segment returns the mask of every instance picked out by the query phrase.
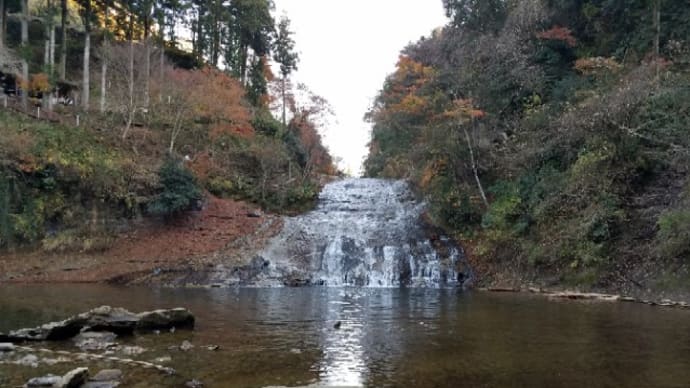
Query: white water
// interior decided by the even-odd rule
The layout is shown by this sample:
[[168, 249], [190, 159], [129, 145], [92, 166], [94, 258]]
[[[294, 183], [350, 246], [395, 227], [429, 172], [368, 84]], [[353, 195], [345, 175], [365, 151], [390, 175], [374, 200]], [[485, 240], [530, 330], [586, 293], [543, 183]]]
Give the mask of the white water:
[[416, 201], [405, 182], [374, 179], [347, 179], [330, 183], [323, 189], [316, 209], [304, 215], [286, 219], [283, 230], [269, 245], [260, 256], [269, 262], [267, 271], [261, 276], [265, 279], [298, 279], [309, 284], [323, 284], [329, 286], [340, 286], [349, 285], [379, 287], [409, 286], [414, 287], [440, 287], [458, 285], [457, 263], [461, 256], [459, 249], [447, 239], [442, 237], [433, 242], [426, 236], [420, 220], [425, 205]]

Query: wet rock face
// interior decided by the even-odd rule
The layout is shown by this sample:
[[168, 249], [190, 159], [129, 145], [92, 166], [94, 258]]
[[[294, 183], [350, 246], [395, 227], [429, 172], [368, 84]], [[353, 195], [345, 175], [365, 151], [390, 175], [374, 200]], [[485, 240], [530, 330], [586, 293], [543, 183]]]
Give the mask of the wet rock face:
[[[62, 321], [47, 323], [35, 328], [22, 329], [10, 332], [6, 337], [9, 342], [26, 341], [53, 341], [69, 339], [74, 337], [83, 332], [108, 332], [120, 335], [132, 334], [135, 330], [140, 331], [150, 331], [162, 328], [166, 329], [175, 327], [180, 328], [192, 328], [195, 321], [194, 317], [188, 310], [180, 308], [168, 310], [157, 310], [135, 314], [124, 309], [107, 306], [102, 306]], [[97, 345], [97, 341], [91, 337], [92, 342]]]
[[274, 279], [287, 285], [308, 285], [321, 284], [336, 286], [348, 285], [382, 287], [410, 286], [417, 287], [438, 287], [462, 285], [457, 269], [464, 260], [461, 250], [447, 238], [437, 236], [432, 242], [421, 219], [425, 204], [416, 201], [406, 182], [374, 179], [348, 179], [331, 183], [323, 189], [317, 209], [304, 215], [287, 219], [282, 231], [261, 254], [261, 258], [270, 265], [258, 273], [254, 280], [264, 281]]

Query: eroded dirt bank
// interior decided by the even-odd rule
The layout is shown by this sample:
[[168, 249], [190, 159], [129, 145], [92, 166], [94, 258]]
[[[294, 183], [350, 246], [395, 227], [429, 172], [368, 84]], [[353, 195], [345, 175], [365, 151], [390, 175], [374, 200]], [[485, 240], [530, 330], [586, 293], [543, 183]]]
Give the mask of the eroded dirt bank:
[[148, 283], [181, 285], [185, 283], [204, 282], [209, 273], [219, 264], [228, 268], [245, 266], [267, 240], [279, 231], [282, 224], [280, 216], [263, 213], [256, 207], [243, 202], [209, 197], [203, 209], [171, 224], [150, 223], [128, 233], [118, 236], [111, 248], [101, 252], [53, 254], [48, 255], [42, 252], [0, 254], [0, 282], [32, 283], [37, 282]]

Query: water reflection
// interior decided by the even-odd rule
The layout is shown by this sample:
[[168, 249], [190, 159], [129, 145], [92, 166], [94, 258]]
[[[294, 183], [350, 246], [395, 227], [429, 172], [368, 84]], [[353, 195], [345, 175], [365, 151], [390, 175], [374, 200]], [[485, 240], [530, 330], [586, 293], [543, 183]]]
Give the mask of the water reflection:
[[336, 299], [328, 302], [328, 309], [322, 330], [324, 334], [322, 341], [323, 356], [316, 366], [322, 383], [333, 386], [358, 386], [363, 385], [367, 371], [367, 366], [365, 360], [365, 350], [364, 339], [366, 323], [363, 318], [361, 302], [362, 296], [358, 290], [340, 290]]
[[[303, 386], [313, 384], [332, 386], [417, 386], [422, 387], [469, 386], [498, 387], [687, 387], [690, 380], [690, 311], [657, 309], [629, 304], [595, 304], [550, 302], [545, 299], [516, 295], [457, 294], [449, 290], [409, 289], [361, 289], [355, 288], [170, 290], [126, 289], [92, 286], [0, 287], [0, 332], [60, 318], [103, 304], [121, 306], [135, 311], [182, 306], [190, 308], [199, 319], [196, 331], [122, 339], [126, 343], [148, 349], [138, 358], [145, 361], [164, 356], [171, 357], [170, 365], [179, 372], [174, 376], [160, 376], [128, 371], [149, 386], [180, 386], [194, 377], [211, 387]], [[0, 362], [1, 386], [19, 386], [38, 373], [33, 368], [22, 369]], [[175, 350], [184, 339], [196, 347], [187, 353]], [[219, 345], [221, 349], [212, 353], [204, 347], [209, 344]], [[74, 351], [71, 342], [59, 346]], [[98, 365], [93, 368], [111, 368], [116, 365]], [[45, 373], [57, 371], [46, 367]]]

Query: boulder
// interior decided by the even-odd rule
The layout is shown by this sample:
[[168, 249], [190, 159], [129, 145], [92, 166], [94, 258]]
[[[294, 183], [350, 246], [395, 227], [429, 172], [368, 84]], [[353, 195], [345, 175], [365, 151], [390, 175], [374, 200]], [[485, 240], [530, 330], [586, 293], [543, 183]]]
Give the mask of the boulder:
[[60, 386], [64, 388], [77, 388], [81, 387], [85, 383], [88, 378], [88, 368], [81, 367], [83, 368], [77, 368], [69, 372], [62, 377]]
[[143, 312], [137, 315], [138, 320], [137, 329], [147, 331], [151, 330], [168, 329], [173, 327], [180, 328], [189, 328], [194, 327], [195, 319], [191, 312], [183, 308], [173, 308], [175, 309], [163, 310], [158, 310]]
[[118, 334], [131, 334], [137, 326], [139, 320], [136, 314], [130, 312], [122, 308], [115, 308], [108, 306], [102, 306], [77, 316], [86, 320], [86, 329], [92, 331], [109, 331]]
[[8, 343], [0, 342], [0, 352], [11, 352], [15, 350], [15, 348], [14, 344], [10, 343]]
[[136, 330], [145, 331], [178, 327], [183, 328], [193, 328], [195, 319], [188, 310], [181, 308], [166, 310], [157, 310], [135, 314], [122, 308], [115, 308], [108, 306], [102, 306], [62, 321], [47, 323], [38, 327], [22, 329], [13, 331], [1, 338], [3, 342], [32, 341], [54, 341], [72, 338], [83, 332], [109, 332], [119, 335], [126, 335], [131, 334]]
[[48, 323], [35, 328], [29, 328], [12, 331], [8, 335], [11, 341], [34, 341], [61, 340], [71, 338], [78, 334], [84, 326], [86, 322], [85, 320], [78, 317], [73, 317], [63, 321]]

